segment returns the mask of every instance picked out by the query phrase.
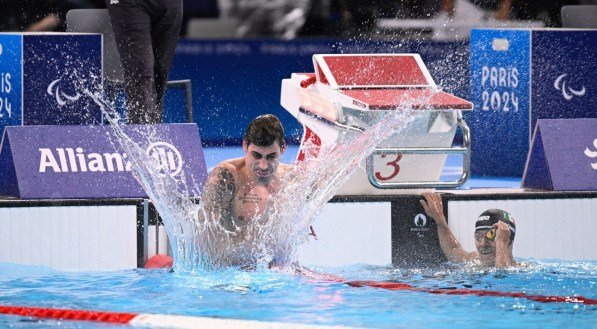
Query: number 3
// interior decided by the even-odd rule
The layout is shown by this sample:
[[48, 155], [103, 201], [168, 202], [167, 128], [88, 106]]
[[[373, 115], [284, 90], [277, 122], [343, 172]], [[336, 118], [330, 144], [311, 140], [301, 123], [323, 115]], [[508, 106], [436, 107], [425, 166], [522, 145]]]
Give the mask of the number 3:
[[[379, 181], [389, 180], [395, 177], [399, 173], [400, 169], [398, 162], [401, 160], [402, 156], [401, 154], [398, 154], [395, 160], [386, 163], [386, 165], [390, 166], [394, 168], [393, 172], [388, 176], [382, 176], [380, 172], [379, 171], [375, 172], [375, 176]], [[386, 157], [386, 154], [382, 154], [381, 157], [384, 158]]]

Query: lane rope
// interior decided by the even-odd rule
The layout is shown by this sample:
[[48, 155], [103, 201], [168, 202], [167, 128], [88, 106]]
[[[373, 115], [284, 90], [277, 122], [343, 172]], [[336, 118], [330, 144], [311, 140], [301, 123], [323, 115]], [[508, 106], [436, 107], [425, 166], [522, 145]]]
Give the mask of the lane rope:
[[263, 328], [278, 329], [332, 329], [351, 328], [343, 326], [332, 326], [316, 325], [293, 323], [273, 322], [252, 320], [228, 319], [174, 315], [152, 314], [142, 314], [118, 312], [112, 312], [66, 309], [33, 307], [21, 306], [4, 306], [0, 305], [0, 314], [50, 319], [60, 320], [91, 321], [104, 323], [121, 324], [136, 327], [164, 328], [185, 329], [193, 329], [200, 328], [205, 329], [234, 328], [259, 329]]
[[473, 295], [483, 297], [501, 297], [522, 298], [544, 303], [573, 303], [589, 305], [597, 305], [597, 299], [593, 299], [582, 296], [561, 296], [539, 295], [532, 295], [522, 292], [512, 292], [485, 290], [463, 288], [447, 289], [442, 289], [420, 288], [404, 283], [394, 282], [372, 281], [363, 280], [361, 281], [344, 281], [344, 283], [352, 287], [368, 287], [389, 290], [403, 290], [445, 295]]
[[[320, 329], [329, 328], [348, 328], [341, 326], [326, 326], [249, 320], [227, 319], [173, 315], [128, 313], [124, 312], [112, 312], [51, 308], [19, 306], [0, 306], [0, 314], [61, 320], [88, 321], [119, 324], [127, 324], [131, 326], [150, 327], [165, 327], [182, 329], [203, 328], [220, 328], [224, 327], [243, 328], [316, 328]], [[566, 296], [532, 295], [521, 292], [510, 292], [474, 289], [436, 289], [415, 287], [407, 283], [367, 280], [347, 281], [339, 279], [329, 281], [341, 283], [357, 288], [367, 287], [395, 291], [410, 291], [444, 295], [473, 295], [483, 297], [501, 297], [522, 298], [543, 303], [572, 303], [588, 305], [597, 305], [597, 299], [592, 299], [581, 296]]]

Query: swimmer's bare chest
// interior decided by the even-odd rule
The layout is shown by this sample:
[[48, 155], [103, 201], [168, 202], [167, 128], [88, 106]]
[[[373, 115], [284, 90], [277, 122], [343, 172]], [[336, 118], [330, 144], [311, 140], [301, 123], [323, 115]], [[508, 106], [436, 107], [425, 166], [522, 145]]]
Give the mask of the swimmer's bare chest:
[[248, 221], [256, 217], [262, 216], [267, 208], [272, 192], [267, 186], [262, 185], [248, 186], [244, 184], [238, 189], [233, 201], [233, 212], [234, 220], [238, 222]]

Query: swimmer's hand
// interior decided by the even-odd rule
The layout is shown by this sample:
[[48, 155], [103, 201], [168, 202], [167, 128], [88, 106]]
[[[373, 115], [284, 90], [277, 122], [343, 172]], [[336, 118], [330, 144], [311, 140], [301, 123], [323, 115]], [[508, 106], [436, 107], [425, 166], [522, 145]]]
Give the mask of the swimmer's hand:
[[496, 229], [495, 246], [496, 250], [495, 267], [498, 268], [506, 268], [517, 264], [513, 258], [511, 248], [509, 248], [510, 235], [510, 231], [508, 225], [501, 221], [499, 221], [491, 228]]
[[502, 221], [498, 221], [497, 223], [492, 226], [496, 229], [496, 242], [498, 243], [502, 243], [505, 245], [509, 244], [510, 239], [510, 235], [511, 233], [509, 227], [506, 223]]
[[447, 226], [447, 221], [443, 209], [443, 205], [440, 193], [431, 193], [427, 192], [422, 194], [425, 200], [420, 200], [420, 204], [421, 204], [424, 210], [429, 216], [433, 218], [438, 226]]

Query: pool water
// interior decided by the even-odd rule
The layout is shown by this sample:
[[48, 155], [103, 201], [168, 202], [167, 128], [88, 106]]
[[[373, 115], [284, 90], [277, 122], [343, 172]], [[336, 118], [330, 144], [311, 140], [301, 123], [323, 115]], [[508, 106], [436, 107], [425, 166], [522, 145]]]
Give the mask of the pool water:
[[[56, 271], [46, 268], [0, 263], [0, 305], [79, 309], [101, 311], [166, 314], [326, 325], [383, 328], [563, 328], [597, 328], [597, 306], [568, 303], [542, 303], [521, 298], [441, 295], [409, 291], [391, 291], [367, 287], [357, 288], [341, 283], [316, 281], [293, 275], [270, 270], [244, 271], [232, 268], [225, 270], [182, 275], [165, 270], [134, 270], [114, 272], [77, 273]], [[358, 265], [340, 268], [314, 269], [320, 272], [333, 273], [349, 280], [399, 281], [418, 287], [441, 289], [467, 288], [544, 295], [580, 295], [590, 298], [597, 298], [597, 262], [540, 262], [529, 260], [528, 266], [507, 271], [487, 270], [458, 266], [449, 266], [431, 269], [406, 269], [402, 268]], [[112, 326], [83, 322], [26, 319], [21, 317], [0, 315], [0, 328], [52, 328], [56, 327], [79, 328], [106, 328]]]

